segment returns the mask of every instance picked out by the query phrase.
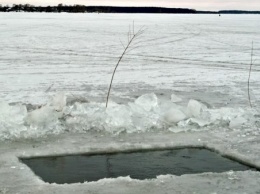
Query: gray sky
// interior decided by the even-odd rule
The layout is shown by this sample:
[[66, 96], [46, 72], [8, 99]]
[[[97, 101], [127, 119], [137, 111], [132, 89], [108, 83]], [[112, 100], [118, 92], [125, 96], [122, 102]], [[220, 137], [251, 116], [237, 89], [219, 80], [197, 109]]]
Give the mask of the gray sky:
[[35, 5], [43, 5], [41, 6], [50, 5], [56, 5], [59, 3], [70, 5], [78, 4], [87, 5], [103, 5], [126, 6], [153, 6], [168, 7], [191, 8], [199, 10], [217, 10], [230, 9], [253, 10], [260, 10], [260, 0], [0, 0], [0, 3], [4, 5], [9, 4], [9, 5], [16, 4], [25, 4], [27, 3]]

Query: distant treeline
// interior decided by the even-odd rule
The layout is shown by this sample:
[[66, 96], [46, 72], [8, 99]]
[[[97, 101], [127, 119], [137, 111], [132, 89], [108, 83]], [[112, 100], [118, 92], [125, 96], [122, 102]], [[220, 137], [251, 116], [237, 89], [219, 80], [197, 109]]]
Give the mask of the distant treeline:
[[196, 13], [196, 10], [183, 8], [170, 8], [150, 7], [124, 7], [102, 6], [91, 6], [77, 5], [69, 6], [61, 4], [57, 6], [48, 6], [44, 7], [40, 6], [35, 6], [27, 4], [23, 5], [22, 4], [16, 5], [15, 3], [12, 7], [4, 6], [0, 6], [0, 11], [9, 12], [64, 12], [75, 13], [82, 12], [80, 13], [87, 12], [108, 13]]
[[236, 10], [222, 10], [218, 12], [221, 14], [260, 14], [260, 11], [250, 11]]
[[105, 13], [163, 13], [172, 14], [176, 13], [185, 14], [260, 14], [260, 11], [249, 11], [229, 10], [225, 10], [216, 12], [210, 11], [198, 11], [194, 9], [182, 8], [173, 8], [151, 7], [125, 7], [103, 6], [93, 6], [75, 5], [71, 6], [60, 4], [56, 6], [36, 6], [28, 4], [14, 4], [11, 6], [2, 6], [0, 3], [0, 11], [3, 12], [57, 12], [80, 13], [88, 12]]

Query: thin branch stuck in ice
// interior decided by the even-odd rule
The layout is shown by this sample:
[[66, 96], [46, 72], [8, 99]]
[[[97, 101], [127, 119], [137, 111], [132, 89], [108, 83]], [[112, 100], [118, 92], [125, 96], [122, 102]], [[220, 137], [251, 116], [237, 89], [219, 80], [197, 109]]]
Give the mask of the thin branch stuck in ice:
[[252, 68], [253, 62], [253, 43], [252, 41], [251, 54], [251, 59], [249, 72], [248, 81], [248, 98], [251, 109], [252, 107], [252, 106], [250, 94], [250, 80]]
[[106, 107], [107, 109], [110, 93], [112, 86], [113, 81], [115, 73], [117, 69], [117, 68], [122, 60], [125, 54], [126, 54], [134, 40], [136, 39], [144, 33], [144, 27], [142, 27], [135, 33], [134, 27], [134, 23], [133, 21], [133, 26], [131, 31], [131, 26], [129, 26], [129, 29], [127, 37], [128, 37], [128, 41], [126, 46], [123, 45], [124, 49], [124, 50], [120, 57], [119, 58], [119, 59], [114, 69], [111, 80], [109, 87], [108, 93], [107, 94]]
[[48, 93], [52, 88], [54, 84], [51, 84], [45, 91], [45, 93]]

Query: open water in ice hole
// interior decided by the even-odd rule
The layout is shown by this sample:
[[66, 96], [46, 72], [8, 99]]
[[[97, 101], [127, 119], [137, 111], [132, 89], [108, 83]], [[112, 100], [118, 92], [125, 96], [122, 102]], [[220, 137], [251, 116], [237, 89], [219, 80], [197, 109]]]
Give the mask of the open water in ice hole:
[[143, 151], [127, 153], [104, 154], [96, 155], [81, 155], [59, 156], [48, 157], [26, 158], [21, 158], [21, 160], [33, 170], [35, 174], [42, 178], [45, 182], [62, 184], [65, 183], [72, 183], [90, 181], [96, 181], [105, 178], [116, 178], [122, 176], [129, 176], [135, 179], [148, 179], [155, 178], [159, 175], [173, 174], [174, 175], [193, 174], [207, 172], [223, 172], [231, 170], [236, 171], [242, 171], [252, 169], [252, 168], [244, 165], [236, 161], [223, 157], [221, 155], [207, 149], [195, 148], [186, 148], [182, 149], [177, 149], [157, 151]]

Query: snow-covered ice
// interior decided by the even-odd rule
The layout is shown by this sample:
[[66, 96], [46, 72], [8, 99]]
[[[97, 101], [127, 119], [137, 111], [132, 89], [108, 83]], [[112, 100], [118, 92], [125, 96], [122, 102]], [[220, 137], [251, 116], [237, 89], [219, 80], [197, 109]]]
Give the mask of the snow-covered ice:
[[[18, 157], [22, 157], [97, 152], [115, 152], [144, 149], [158, 149], [189, 146], [194, 147], [206, 147], [250, 165], [260, 168], [260, 126], [259, 101], [260, 91], [259, 87], [260, 41], [260, 15], [182, 15], [140, 14], [108, 14], [0, 13], [0, 73], [0, 193], [176, 193], [256, 193], [260, 191], [260, 173], [251, 171], [216, 173], [177, 176], [169, 175], [159, 176], [155, 179], [139, 181], [126, 177], [114, 179], [104, 179], [97, 182], [65, 185], [47, 184], [34, 175], [28, 167], [18, 161]], [[134, 21], [136, 30], [144, 25], [146, 29], [144, 35], [134, 43], [134, 50], [128, 53], [119, 66], [113, 84], [107, 110], [105, 104], [107, 91], [113, 69], [123, 49], [121, 42], [126, 43], [129, 25]], [[253, 66], [250, 82], [250, 91], [253, 107], [248, 106], [247, 83], [251, 52], [252, 40], [254, 44]]]
[[3, 101], [12, 102], [24, 102], [36, 104], [44, 104], [48, 101], [45, 90], [49, 89], [48, 93], [53, 95], [57, 92], [64, 92], [71, 95], [81, 95], [93, 100], [105, 101], [107, 91], [115, 64], [123, 50], [120, 40], [126, 44], [129, 25], [135, 21], [135, 30], [145, 25], [146, 31], [133, 45], [135, 49], [128, 53], [119, 66], [116, 73], [111, 93], [111, 99], [125, 103], [130, 99], [134, 100], [136, 96], [153, 92], [157, 94], [169, 95], [174, 94], [184, 99], [197, 99], [215, 106], [248, 106], [247, 93], [247, 82], [251, 53], [252, 40], [254, 44], [253, 70], [251, 76], [251, 98], [255, 106], [259, 92], [258, 86], [259, 74], [259, 51], [260, 43], [259, 36], [260, 32], [259, 15], [224, 15], [220, 17], [216, 15], [199, 15], [123, 14], [69, 14], [63, 13], [59, 14], [51, 13], [0, 13], [0, 56], [1, 82], [0, 96]]
[[100, 133], [93, 133], [87, 132], [83, 134], [66, 134], [40, 139], [29, 140], [16, 142], [0, 142], [0, 152], [1, 156], [0, 161], [1, 166], [0, 171], [1, 176], [0, 183], [1, 192], [14, 193], [69, 193], [73, 192], [80, 193], [186, 193], [198, 193], [203, 194], [214, 193], [245, 193], [254, 194], [259, 191], [259, 179], [260, 173], [252, 171], [236, 172], [231, 171], [222, 173], [207, 173], [191, 175], [188, 174], [180, 176], [168, 175], [159, 176], [155, 179], [147, 180], [135, 180], [128, 177], [121, 177], [114, 179], [102, 179], [96, 182], [90, 182], [60, 185], [45, 183], [38, 177], [24, 164], [20, 162], [17, 157], [26, 157], [56, 155], [83, 153], [92, 153], [117, 152], [129, 150], [152, 149], [161, 149], [165, 148], [190, 146], [195, 147], [205, 147], [213, 149], [225, 155], [228, 155], [253, 166], [260, 167], [259, 148], [259, 140], [258, 136], [250, 135], [247, 137], [238, 136], [242, 133], [236, 131], [218, 131], [212, 132], [170, 133], [172, 132], [161, 133], [155, 132], [124, 134], [120, 134], [116, 136], [111, 136]]

